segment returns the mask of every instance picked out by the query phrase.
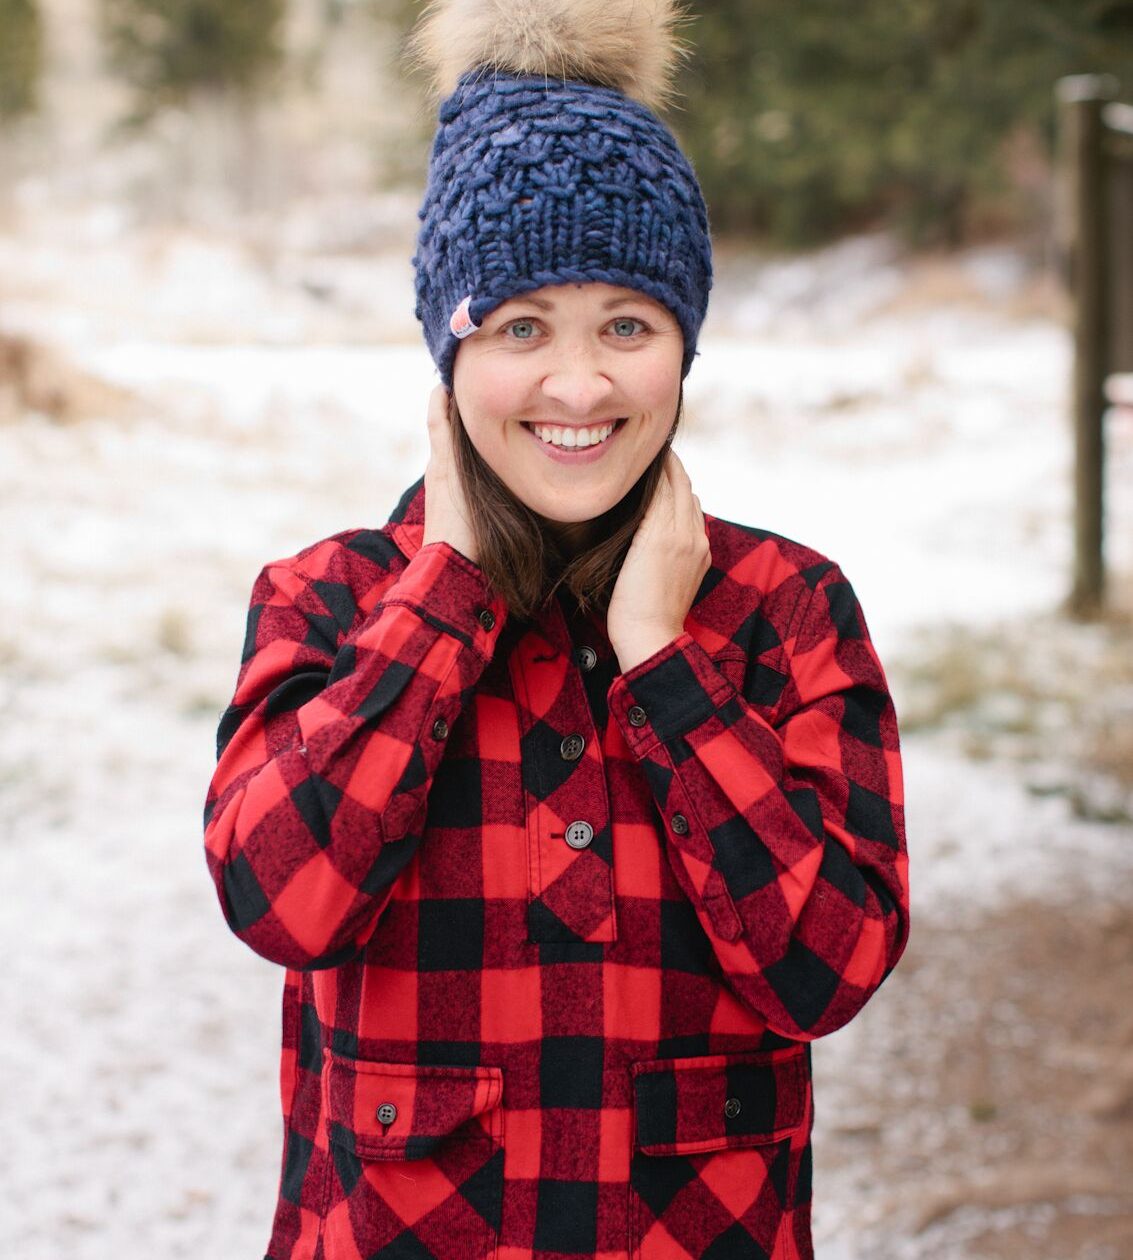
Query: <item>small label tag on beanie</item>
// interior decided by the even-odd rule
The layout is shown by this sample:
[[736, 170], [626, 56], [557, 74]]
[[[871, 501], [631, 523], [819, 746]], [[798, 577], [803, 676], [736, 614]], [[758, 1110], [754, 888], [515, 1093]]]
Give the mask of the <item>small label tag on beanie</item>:
[[470, 311], [471, 295], [464, 298], [450, 317], [450, 329], [453, 335], [459, 339], [463, 339], [478, 331], [480, 325], [475, 324], [471, 318]]

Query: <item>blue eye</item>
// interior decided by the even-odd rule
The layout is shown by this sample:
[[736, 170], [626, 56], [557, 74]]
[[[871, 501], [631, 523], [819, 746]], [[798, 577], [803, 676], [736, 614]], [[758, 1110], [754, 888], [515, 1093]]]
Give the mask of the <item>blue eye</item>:
[[645, 326], [642, 321], [629, 317], [622, 317], [614, 320], [611, 326], [617, 338], [626, 338], [631, 337], [644, 330]]
[[508, 325], [507, 330], [509, 335], [522, 340], [531, 339], [535, 334], [536, 328], [533, 320], [517, 320]]

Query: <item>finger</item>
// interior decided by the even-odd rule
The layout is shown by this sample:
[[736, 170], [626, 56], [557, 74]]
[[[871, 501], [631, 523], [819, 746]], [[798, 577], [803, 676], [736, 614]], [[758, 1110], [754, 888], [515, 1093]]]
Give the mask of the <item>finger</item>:
[[430, 392], [427, 415], [427, 427], [431, 444], [435, 450], [446, 430], [449, 402], [449, 394], [444, 385], [438, 385]]
[[667, 455], [667, 467], [675, 483], [691, 486], [691, 480], [683, 464], [675, 450], [669, 448]]
[[666, 470], [672, 491], [675, 512], [694, 521], [700, 518], [699, 501], [692, 491], [691, 480], [675, 452], [669, 451], [671, 459], [667, 463]]
[[694, 496], [694, 500], [696, 507], [697, 526], [702, 533], [708, 538], [708, 528], [704, 512], [698, 497]]

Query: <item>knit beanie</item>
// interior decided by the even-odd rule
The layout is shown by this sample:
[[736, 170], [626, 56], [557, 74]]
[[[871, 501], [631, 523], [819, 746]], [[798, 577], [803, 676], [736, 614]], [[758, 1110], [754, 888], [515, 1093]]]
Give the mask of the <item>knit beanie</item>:
[[417, 315], [442, 380], [449, 388], [459, 339], [474, 334], [490, 311], [514, 296], [549, 285], [598, 281], [641, 291], [670, 309], [684, 337], [683, 376], [691, 367], [713, 277], [706, 207], [694, 171], [654, 109], [669, 93], [672, 66], [679, 49], [672, 33], [678, 15], [671, 0], [436, 0], [413, 38], [414, 52], [432, 69], [442, 94], [415, 256]]

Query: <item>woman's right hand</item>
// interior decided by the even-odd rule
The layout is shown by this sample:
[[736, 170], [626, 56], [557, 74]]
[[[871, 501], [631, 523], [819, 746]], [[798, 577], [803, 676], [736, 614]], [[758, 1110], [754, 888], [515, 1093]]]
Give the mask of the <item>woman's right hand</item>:
[[425, 473], [425, 521], [423, 545], [440, 541], [446, 542], [474, 563], [478, 561], [477, 550], [464, 490], [455, 458], [452, 433], [448, 417], [449, 391], [442, 385], [437, 385], [430, 395], [427, 424], [430, 447], [430, 457]]

